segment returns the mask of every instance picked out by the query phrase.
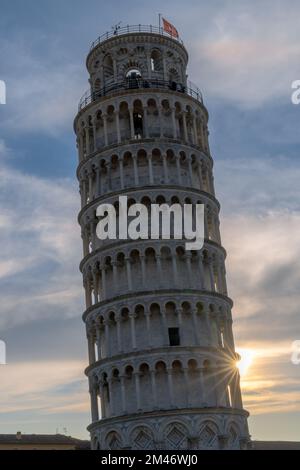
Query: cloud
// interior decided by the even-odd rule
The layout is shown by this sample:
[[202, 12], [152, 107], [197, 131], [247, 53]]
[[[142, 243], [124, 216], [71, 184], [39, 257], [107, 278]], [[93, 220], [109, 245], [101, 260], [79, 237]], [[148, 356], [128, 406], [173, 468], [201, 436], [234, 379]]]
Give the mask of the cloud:
[[[222, 200], [227, 201], [221, 228], [223, 243], [228, 253], [227, 266], [229, 290], [235, 302], [235, 312], [239, 321], [235, 331], [245, 340], [253, 335], [258, 340], [267, 340], [271, 336], [275, 342], [279, 338], [289, 341], [300, 335], [299, 321], [297, 321], [300, 301], [299, 287], [300, 279], [300, 269], [298, 261], [300, 257], [299, 235], [300, 231], [300, 212], [297, 208], [300, 197], [297, 181], [300, 176], [298, 168], [292, 168], [287, 160], [274, 164], [269, 160], [255, 160], [244, 162], [230, 160], [221, 165], [220, 182], [222, 189]], [[235, 184], [230, 183], [234, 180]]]
[[76, 218], [79, 207], [79, 198], [74, 183], [68, 179], [49, 180], [26, 174], [3, 164], [0, 170], [0, 199], [1, 203], [0, 218], [0, 242], [5, 248], [0, 264], [0, 274], [2, 281], [0, 289], [1, 297], [1, 326], [10, 326], [41, 317], [79, 315], [81, 311], [82, 288], [78, 266], [81, 255], [80, 233]]
[[[62, 135], [67, 129], [72, 130], [72, 122], [77, 112], [77, 104], [80, 97], [88, 86], [83, 64], [73, 58], [64, 56], [59, 51], [64, 49], [58, 39], [53, 39], [51, 35], [47, 35], [47, 43], [44, 37], [42, 41], [47, 52], [36, 49], [42, 38], [33, 34], [25, 41], [16, 34], [13, 41], [2, 40], [2, 51], [6, 51], [1, 60], [7, 86], [7, 104], [5, 110], [5, 116], [2, 122], [2, 129], [8, 133], [16, 132], [21, 133], [42, 133], [54, 136]], [[12, 56], [17, 60], [11, 60]]]
[[[77, 361], [66, 360], [62, 361], [48, 361], [20, 362], [6, 365], [1, 367], [0, 411], [1, 415], [13, 412], [35, 411], [39, 411], [43, 414], [49, 414], [61, 412], [75, 413], [80, 412], [87, 412], [89, 408], [88, 403], [87, 382], [83, 374], [84, 364]], [[44, 416], [44, 420], [48, 419]]]
[[233, 324], [236, 343], [239, 348], [250, 349], [254, 357], [253, 362], [246, 376], [241, 380], [245, 407], [253, 414], [290, 412], [299, 410], [299, 368], [291, 364], [291, 343], [300, 338], [299, 310], [300, 300], [300, 271], [299, 262], [300, 256], [299, 235], [300, 231], [299, 188], [299, 167], [288, 158], [282, 156], [276, 159], [263, 158], [241, 159], [229, 159], [219, 161], [216, 181], [217, 195], [223, 203], [221, 230], [223, 244], [228, 254], [226, 263], [229, 294], [234, 299]]
[[238, 5], [234, 2], [226, 2], [216, 10], [208, 13], [210, 25], [198, 30], [199, 39], [191, 41], [191, 53], [192, 59], [191, 70], [194, 76], [198, 76], [201, 84], [207, 93], [216, 99], [221, 98], [249, 109], [260, 107], [266, 103], [272, 101], [290, 102], [292, 81], [300, 77], [300, 67], [299, 63], [300, 47], [298, 21], [300, 10], [300, 5], [294, 2], [284, 9], [282, 2], [274, 2], [267, 1], [263, 3], [259, 2], [242, 2]]

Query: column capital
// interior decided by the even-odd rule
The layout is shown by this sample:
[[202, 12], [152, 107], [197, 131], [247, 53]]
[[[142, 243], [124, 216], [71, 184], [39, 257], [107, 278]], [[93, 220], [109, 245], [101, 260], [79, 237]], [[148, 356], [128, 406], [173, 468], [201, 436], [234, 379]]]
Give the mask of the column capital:
[[137, 318], [137, 314], [133, 312], [130, 312], [128, 315], [129, 318], [132, 319], [136, 319]]

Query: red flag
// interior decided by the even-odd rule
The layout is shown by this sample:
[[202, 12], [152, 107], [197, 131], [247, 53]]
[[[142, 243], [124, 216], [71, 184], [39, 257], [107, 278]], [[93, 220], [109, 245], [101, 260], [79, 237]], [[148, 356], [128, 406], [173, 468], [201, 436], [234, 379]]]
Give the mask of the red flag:
[[170, 34], [173, 37], [178, 38], [179, 36], [177, 29], [169, 22], [163, 18], [162, 17], [163, 25], [163, 30]]

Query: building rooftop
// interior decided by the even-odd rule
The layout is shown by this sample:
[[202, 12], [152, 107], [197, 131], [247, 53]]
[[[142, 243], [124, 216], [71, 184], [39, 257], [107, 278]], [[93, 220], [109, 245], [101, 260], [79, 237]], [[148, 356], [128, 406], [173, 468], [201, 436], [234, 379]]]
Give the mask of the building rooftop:
[[300, 450], [300, 442], [286, 441], [252, 441], [252, 444], [253, 450]]
[[0, 444], [20, 445], [24, 444], [25, 445], [31, 444], [38, 445], [72, 445], [78, 448], [89, 448], [89, 441], [82, 440], [74, 438], [73, 437], [60, 434], [22, 434], [20, 431], [15, 434], [0, 434]]

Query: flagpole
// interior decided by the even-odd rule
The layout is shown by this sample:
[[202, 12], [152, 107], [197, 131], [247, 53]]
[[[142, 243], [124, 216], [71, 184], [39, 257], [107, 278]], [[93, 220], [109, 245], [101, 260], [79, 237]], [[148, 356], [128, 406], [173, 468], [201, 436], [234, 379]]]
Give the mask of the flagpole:
[[158, 14], [159, 18], [159, 33], [161, 33], [161, 13]]

